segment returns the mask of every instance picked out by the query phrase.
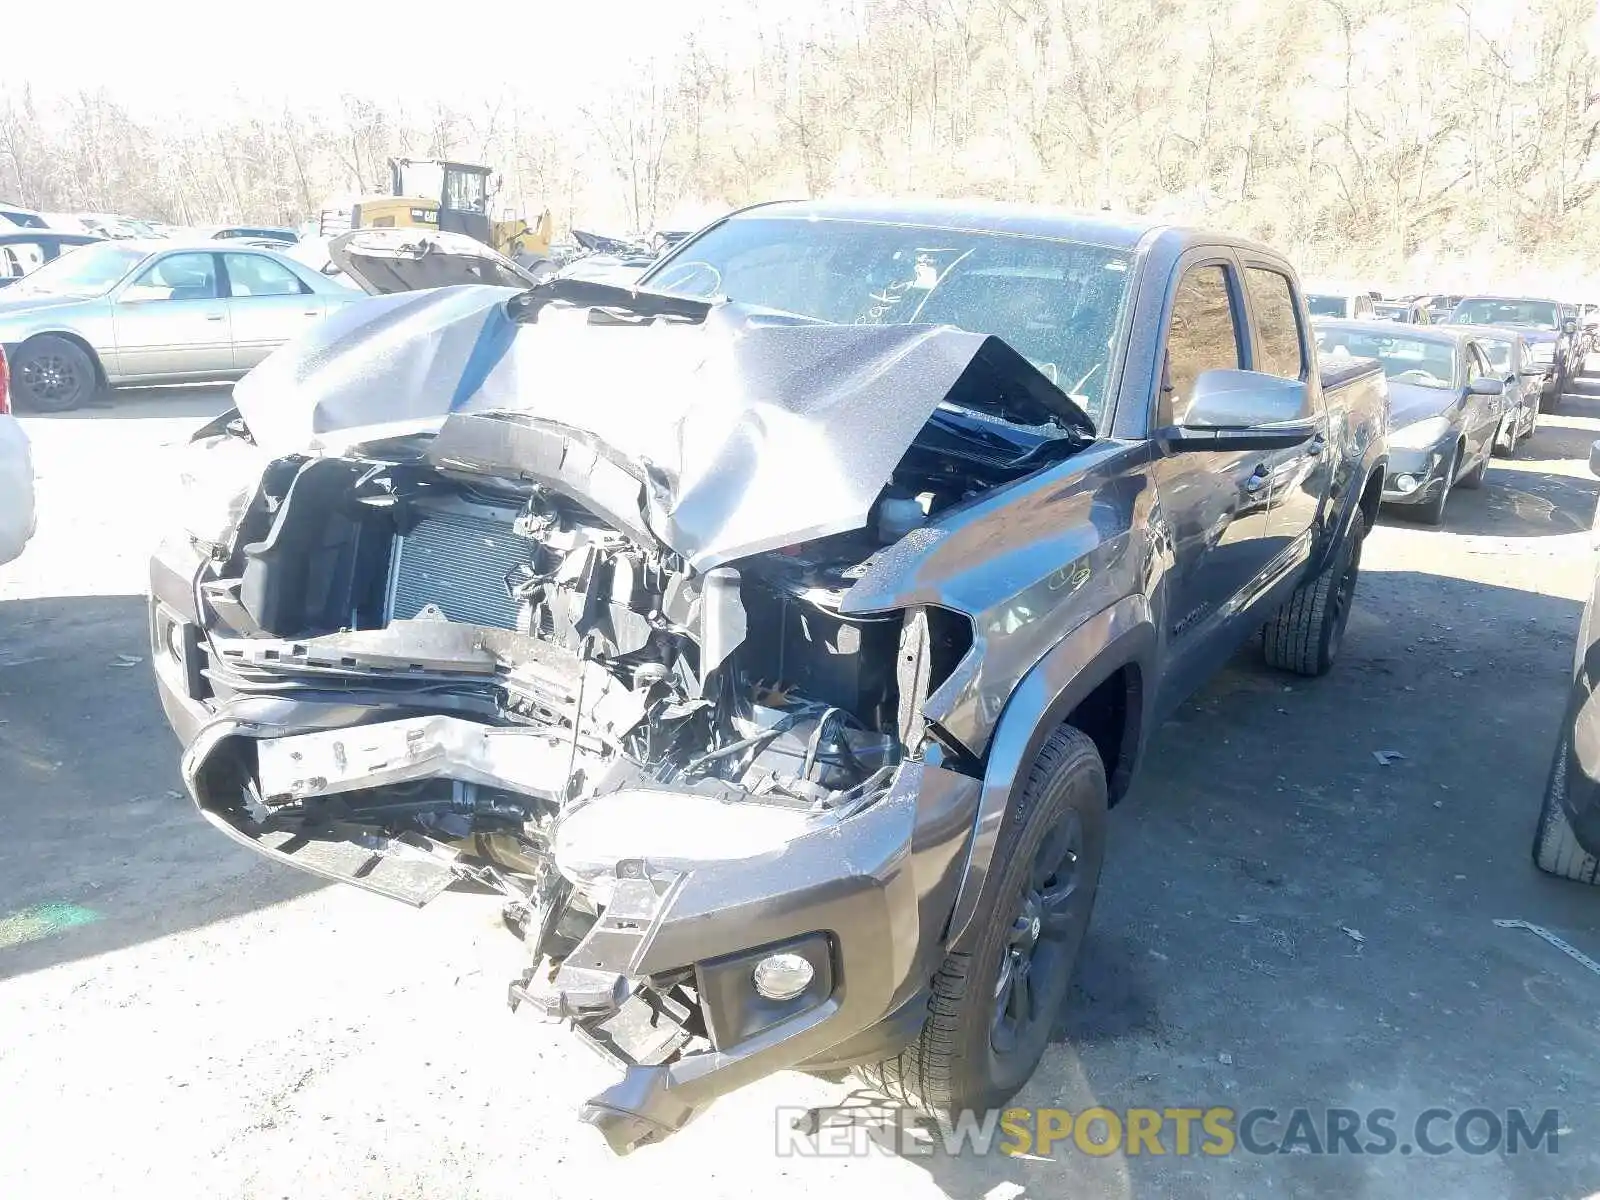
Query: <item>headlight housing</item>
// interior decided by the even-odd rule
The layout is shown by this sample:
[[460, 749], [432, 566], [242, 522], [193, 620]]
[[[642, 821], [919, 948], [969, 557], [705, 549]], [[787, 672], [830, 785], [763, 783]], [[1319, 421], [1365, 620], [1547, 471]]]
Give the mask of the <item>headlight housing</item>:
[[1423, 450], [1448, 435], [1451, 428], [1449, 419], [1440, 415], [1423, 419], [1390, 432], [1389, 439], [1390, 445], [1395, 448], [1413, 450]]
[[180, 453], [174, 502], [179, 526], [203, 553], [214, 556], [228, 551], [241, 520], [258, 488], [270, 458], [263, 450], [241, 437], [223, 434], [192, 441]]

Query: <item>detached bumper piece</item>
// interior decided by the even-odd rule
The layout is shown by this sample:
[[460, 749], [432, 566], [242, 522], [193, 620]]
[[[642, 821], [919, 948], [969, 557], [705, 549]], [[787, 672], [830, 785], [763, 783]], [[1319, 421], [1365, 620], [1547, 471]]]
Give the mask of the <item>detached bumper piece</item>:
[[250, 829], [217, 812], [204, 811], [205, 818], [233, 839], [275, 860], [329, 880], [348, 883], [419, 908], [436, 898], [460, 877], [453, 865], [454, 859], [445, 860], [429, 848], [414, 846], [401, 840], [378, 838], [359, 827], [334, 822], [314, 835], [298, 830]]

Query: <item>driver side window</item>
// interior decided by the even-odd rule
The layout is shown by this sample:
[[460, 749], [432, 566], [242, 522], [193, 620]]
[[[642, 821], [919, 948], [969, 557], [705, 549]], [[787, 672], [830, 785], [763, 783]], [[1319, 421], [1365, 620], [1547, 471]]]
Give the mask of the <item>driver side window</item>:
[[214, 256], [206, 251], [168, 255], [158, 260], [144, 271], [122, 294], [121, 301], [125, 303], [176, 300], [213, 300], [218, 298], [217, 276]]
[[1158, 425], [1182, 424], [1193, 398], [1195, 381], [1202, 372], [1215, 369], [1237, 369], [1241, 366], [1239, 321], [1224, 265], [1206, 265], [1189, 268], [1183, 275], [1173, 301], [1158, 414]]

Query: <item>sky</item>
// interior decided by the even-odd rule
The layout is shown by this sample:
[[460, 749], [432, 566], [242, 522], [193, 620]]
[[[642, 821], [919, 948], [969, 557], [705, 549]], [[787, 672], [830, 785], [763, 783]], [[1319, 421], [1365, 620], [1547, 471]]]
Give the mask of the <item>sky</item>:
[[[70, 54], [5, 55], [0, 91], [29, 86], [41, 97], [102, 88], [136, 115], [203, 115], [206, 106], [226, 97], [294, 102], [297, 108], [334, 107], [343, 93], [426, 105], [438, 101], [466, 106], [511, 90], [530, 100], [580, 104], [655, 56], [675, 51], [691, 33], [704, 44], [737, 52], [761, 28], [820, 19], [818, 13], [849, 6], [852, 0], [539, 0], [525, 5], [478, 4], [474, 20], [445, 20], [438, 14], [464, 10], [447, 5], [412, 4], [416, 16], [385, 19], [368, 10], [346, 21], [323, 17], [340, 11], [340, 5], [218, 5], [212, 0], [150, 0], [134, 9], [118, 6], [115, 34], [73, 40]], [[17, 46], [59, 44], [63, 31], [59, 12], [47, 4], [4, 4], [3, 39]]]

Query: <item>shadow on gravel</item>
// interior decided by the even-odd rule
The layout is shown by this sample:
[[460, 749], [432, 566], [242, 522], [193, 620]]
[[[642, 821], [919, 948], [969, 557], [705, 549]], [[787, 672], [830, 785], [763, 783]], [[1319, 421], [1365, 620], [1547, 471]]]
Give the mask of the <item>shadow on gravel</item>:
[[[1031, 1196], [1449, 1195], [1464, 1196], [1587, 1194], [1600, 1171], [1593, 1145], [1493, 1157], [1427, 1158], [1399, 1153], [1429, 1106], [1573, 1110], [1600, 1085], [1594, 1056], [1574, 1049], [1574, 1028], [1592, 1029], [1595, 979], [1534, 935], [1493, 926], [1503, 916], [1535, 921], [1600, 956], [1594, 919], [1600, 891], [1543, 877], [1529, 862], [1531, 838], [1562, 704], [1580, 606], [1564, 599], [1415, 571], [1363, 573], [1342, 658], [1331, 675], [1314, 681], [1271, 671], [1250, 647], [1157, 730], [1133, 795], [1115, 811], [1100, 898], [1071, 994], [1039, 1071], [1010, 1105], [1071, 1110], [1107, 1107], [1125, 1124], [1129, 1109], [1188, 1109], [1277, 1110], [1253, 1130], [1259, 1142], [1277, 1147], [1292, 1109], [1305, 1107], [1324, 1147], [1328, 1108], [1394, 1109], [1398, 1144], [1386, 1153], [1207, 1154], [1197, 1119], [1188, 1156], [1176, 1154], [1176, 1123], [1162, 1123], [1159, 1153], [1097, 1157], [1066, 1137], [1033, 1159], [970, 1152], [909, 1157], [953, 1200], [1016, 1194]], [[1375, 751], [1402, 755], [1381, 766]]]
[[17, 415], [34, 420], [85, 420], [165, 418], [197, 418], [202, 420], [219, 414], [231, 404], [231, 384], [204, 384], [161, 387], [119, 388], [89, 404], [65, 412], [49, 413], [20, 410]]
[[1544, 401], [1542, 407], [1545, 412], [1559, 416], [1600, 416], [1600, 376], [1588, 374], [1570, 381], [1560, 397]]
[[1533, 436], [1524, 440], [1517, 446], [1516, 462], [1538, 462], [1572, 460], [1586, 464], [1592, 442], [1600, 435], [1599, 431], [1559, 423], [1560, 417], [1543, 416], [1539, 427]]
[[[1458, 488], [1451, 494], [1441, 529], [1453, 533], [1515, 538], [1577, 533], [1590, 529], [1600, 491], [1600, 482], [1590, 475], [1569, 475], [1499, 466], [1497, 459], [1487, 475], [1484, 487], [1474, 490]], [[1428, 528], [1385, 509], [1382, 520], [1397, 527]]]
[[318, 887], [313, 878], [266, 862], [234, 845], [204, 822], [183, 793], [178, 773], [179, 748], [162, 715], [150, 673], [144, 599], [133, 595], [0, 601], [0, 861], [0, 979], [142, 942], [270, 905]]

